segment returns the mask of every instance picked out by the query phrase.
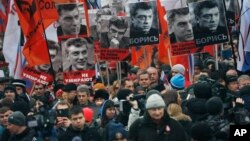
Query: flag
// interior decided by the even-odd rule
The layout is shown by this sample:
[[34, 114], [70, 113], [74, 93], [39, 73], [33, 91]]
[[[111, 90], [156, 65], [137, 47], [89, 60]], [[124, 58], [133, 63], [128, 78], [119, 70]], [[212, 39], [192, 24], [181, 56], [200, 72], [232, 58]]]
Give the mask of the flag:
[[[39, 1], [35, 0], [15, 0], [15, 4], [16, 10], [18, 14], [19, 20], [23, 33], [26, 37], [27, 41], [24, 47], [23, 52], [24, 55], [27, 60], [29, 66], [34, 66], [44, 64], [49, 64], [50, 61], [47, 46], [46, 41], [44, 38], [44, 30], [52, 23], [57, 20], [58, 16], [53, 2], [50, 0]], [[49, 7], [48, 4], [52, 4]], [[45, 6], [46, 4], [45, 3], [47, 2], [47, 6]], [[53, 12], [49, 14], [48, 12]]]
[[132, 51], [131, 52], [132, 56], [131, 63], [133, 66], [137, 66], [142, 69], [145, 69], [150, 66], [152, 61], [153, 47], [152, 45], [144, 45], [146, 46], [136, 47], [132, 47]]
[[7, 23], [7, 19], [8, 15], [7, 17], [8, 13], [8, 4], [6, 0], [2, 0], [0, 3], [0, 32], [3, 32], [4, 34]]
[[10, 11], [8, 14], [8, 20], [5, 33], [3, 45], [3, 52], [6, 62], [10, 63], [9, 64], [9, 75], [15, 77], [13, 76], [19, 77], [17, 73], [19, 73], [21, 72], [21, 68], [19, 68], [17, 62], [19, 62], [22, 60], [21, 49], [20, 50], [21, 46], [20, 43], [21, 31], [20, 27], [18, 24], [18, 17], [16, 12], [13, 6], [12, 5], [14, 4], [14, 0], [11, 0], [10, 3]]
[[250, 1], [248, 0], [244, 0], [243, 2], [242, 0], [241, 7], [242, 7], [240, 19], [240, 31], [239, 40], [238, 49], [239, 55], [237, 59], [237, 70], [244, 72], [250, 70], [250, 9]]

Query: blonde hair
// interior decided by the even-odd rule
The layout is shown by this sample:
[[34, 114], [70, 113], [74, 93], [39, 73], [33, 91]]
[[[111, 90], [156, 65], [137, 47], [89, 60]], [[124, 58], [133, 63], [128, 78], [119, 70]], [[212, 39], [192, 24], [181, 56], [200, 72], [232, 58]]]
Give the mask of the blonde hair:
[[191, 116], [185, 115], [182, 111], [182, 110], [181, 106], [175, 103], [172, 103], [168, 105], [167, 110], [167, 111], [170, 116], [171, 117], [177, 120], [179, 120], [192, 121], [190, 117]]

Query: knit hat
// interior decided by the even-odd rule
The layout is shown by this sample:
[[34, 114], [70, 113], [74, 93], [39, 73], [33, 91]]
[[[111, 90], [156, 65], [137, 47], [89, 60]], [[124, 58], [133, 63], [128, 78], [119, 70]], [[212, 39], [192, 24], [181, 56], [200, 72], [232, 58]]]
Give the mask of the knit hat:
[[212, 92], [211, 85], [210, 85], [207, 83], [201, 82], [197, 82], [199, 83], [194, 84], [194, 94], [196, 98], [200, 98], [209, 99], [211, 96], [212, 98]]
[[84, 107], [86, 108], [82, 108], [84, 109], [82, 110], [84, 114], [84, 117], [86, 121], [92, 123], [93, 119], [94, 112], [91, 108], [87, 107]]
[[203, 122], [199, 122], [195, 124], [191, 127], [190, 132], [190, 134], [192, 138], [199, 141], [208, 140], [213, 138], [213, 131], [209, 125], [207, 123]]
[[11, 81], [12, 85], [17, 86], [21, 86], [19, 87], [25, 88], [26, 86], [26, 81], [25, 81], [21, 79], [14, 79], [13, 81], [12, 79], [12, 83]]
[[109, 98], [109, 95], [107, 91], [103, 89], [102, 89], [95, 91], [94, 98], [95, 101], [97, 98], [102, 98], [106, 100]]
[[96, 83], [93, 87], [93, 88], [95, 91], [101, 89], [106, 89], [104, 84], [102, 83]]
[[126, 97], [133, 93], [131, 90], [127, 89], [121, 89], [117, 92], [117, 96], [118, 100], [126, 100]]
[[156, 94], [152, 94], [147, 98], [145, 108], [146, 106], [146, 109], [156, 108], [165, 107], [166, 105], [163, 99], [160, 94], [154, 93]]
[[206, 106], [207, 112], [211, 115], [216, 115], [220, 114], [223, 110], [223, 104], [222, 100], [218, 97], [214, 96], [215, 97], [211, 97], [208, 101], [207, 99]]
[[108, 127], [109, 135], [108, 141], [111, 141], [121, 139], [127, 139], [128, 137], [128, 131], [126, 130], [125, 129], [122, 123], [118, 122], [112, 122], [114, 121], [110, 122], [109, 122], [108, 126], [106, 127]]
[[185, 67], [181, 64], [177, 64], [172, 67], [172, 71], [178, 72], [179, 73], [183, 75], [185, 74]]
[[68, 92], [72, 91], [77, 90], [77, 85], [73, 83], [69, 83], [65, 85], [62, 89], [64, 92]]
[[177, 74], [170, 79], [170, 83], [172, 87], [173, 88], [179, 90], [184, 89], [185, 85], [185, 79], [183, 75], [181, 74]]
[[26, 117], [24, 116], [25, 115], [20, 112], [20, 111], [16, 111], [14, 112], [9, 116], [8, 121], [9, 123], [20, 126], [25, 126], [26, 124]]

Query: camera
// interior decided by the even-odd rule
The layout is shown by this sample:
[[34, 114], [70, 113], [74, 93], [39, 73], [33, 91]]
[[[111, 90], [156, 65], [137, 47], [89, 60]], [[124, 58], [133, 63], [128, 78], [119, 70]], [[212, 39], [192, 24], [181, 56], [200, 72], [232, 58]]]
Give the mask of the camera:
[[57, 117], [68, 117], [69, 115], [69, 109], [59, 109], [55, 111], [57, 112], [56, 113]]
[[42, 106], [39, 108], [39, 112], [33, 115], [27, 117], [27, 125], [29, 128], [33, 128], [35, 129], [37, 133], [41, 133], [43, 137], [50, 137], [52, 130], [55, 124], [55, 118], [56, 120], [55, 114], [50, 113], [45, 107], [46, 106]]
[[146, 99], [146, 95], [144, 94], [135, 94], [137, 95], [133, 95], [133, 97], [130, 97], [130, 99], [131, 101], [143, 99]]

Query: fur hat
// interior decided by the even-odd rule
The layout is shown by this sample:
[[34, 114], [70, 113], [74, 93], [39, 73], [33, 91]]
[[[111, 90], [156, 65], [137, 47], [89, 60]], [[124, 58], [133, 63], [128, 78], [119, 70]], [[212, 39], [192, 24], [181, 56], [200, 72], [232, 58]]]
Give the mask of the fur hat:
[[62, 89], [64, 92], [68, 92], [72, 91], [77, 90], [77, 85], [73, 83], [69, 83], [65, 85]]
[[214, 96], [215, 97], [211, 97], [208, 101], [207, 99], [206, 106], [207, 112], [211, 115], [216, 115], [220, 114], [223, 110], [223, 104], [222, 100], [218, 97]]
[[106, 90], [102, 89], [95, 91], [94, 98], [95, 101], [97, 98], [104, 98], [102, 99], [107, 100], [109, 98], [109, 94]]
[[181, 74], [177, 74], [170, 79], [170, 83], [172, 87], [173, 88], [179, 90], [181, 90], [185, 88], [185, 79], [183, 75]]
[[178, 72], [179, 73], [183, 75], [185, 74], [185, 67], [181, 64], [177, 64], [172, 67], [172, 71]]
[[145, 108], [148, 109], [155, 108], [164, 107], [164, 109], [166, 105], [163, 99], [160, 94], [154, 93], [156, 94], [152, 94], [147, 98]]
[[20, 112], [20, 111], [16, 111], [14, 112], [9, 116], [8, 121], [9, 123], [20, 126], [25, 126], [26, 124], [26, 118], [23, 113]]

